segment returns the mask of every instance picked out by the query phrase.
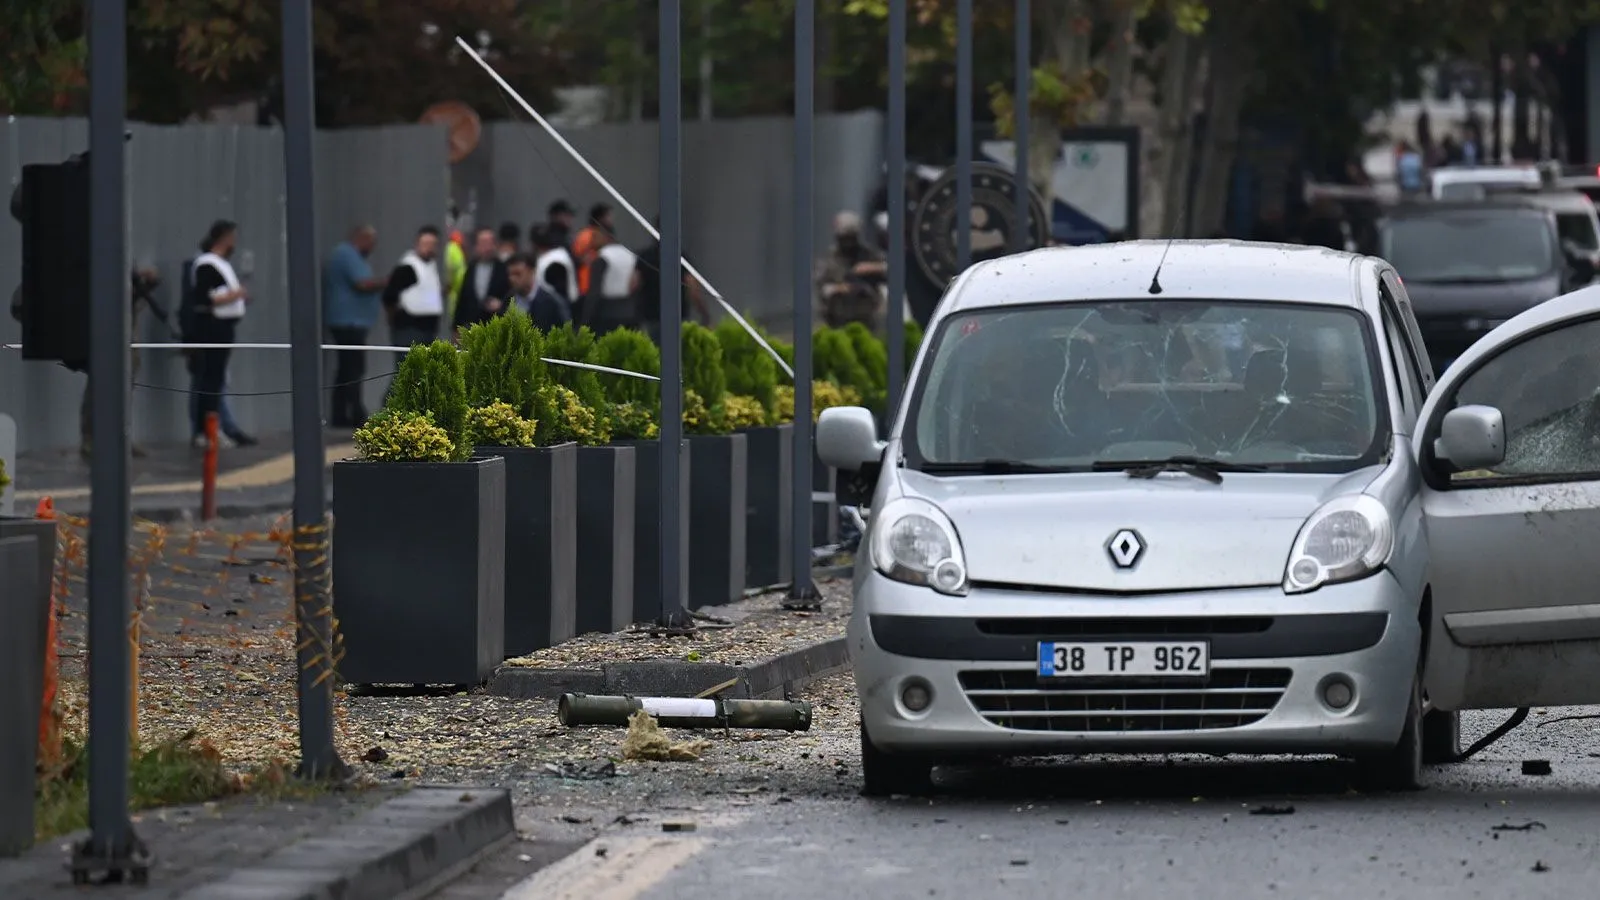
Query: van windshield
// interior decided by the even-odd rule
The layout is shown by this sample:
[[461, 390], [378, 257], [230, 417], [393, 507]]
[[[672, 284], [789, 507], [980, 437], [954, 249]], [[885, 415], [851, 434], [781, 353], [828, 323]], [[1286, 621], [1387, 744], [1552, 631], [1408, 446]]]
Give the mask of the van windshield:
[[1521, 214], [1473, 213], [1394, 219], [1382, 226], [1380, 255], [1389, 261], [1406, 281], [1446, 283], [1517, 281], [1541, 277], [1555, 271], [1558, 258], [1553, 237], [1542, 216]]
[[1355, 309], [1310, 304], [1224, 301], [1136, 300], [1002, 307], [955, 314], [941, 321], [911, 396], [904, 433], [908, 466], [943, 470], [1001, 460], [1014, 466], [1084, 471], [1109, 461], [1155, 461], [1188, 455], [1275, 470], [1344, 472], [1377, 462], [1388, 448], [1387, 409], [1367, 318]]

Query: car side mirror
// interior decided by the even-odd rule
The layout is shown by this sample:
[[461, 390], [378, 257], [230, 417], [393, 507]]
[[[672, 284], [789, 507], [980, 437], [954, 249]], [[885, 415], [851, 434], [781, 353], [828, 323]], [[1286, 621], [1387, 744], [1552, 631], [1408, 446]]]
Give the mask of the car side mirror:
[[856, 472], [867, 466], [879, 462], [887, 445], [877, 438], [877, 427], [871, 411], [861, 407], [834, 407], [822, 411], [817, 424], [816, 439], [818, 456], [827, 467], [849, 472]]
[[1442, 419], [1439, 437], [1434, 441], [1434, 456], [1446, 460], [1461, 471], [1490, 468], [1501, 463], [1505, 455], [1504, 423], [1502, 414], [1497, 408], [1481, 405], [1469, 405], [1450, 410]]

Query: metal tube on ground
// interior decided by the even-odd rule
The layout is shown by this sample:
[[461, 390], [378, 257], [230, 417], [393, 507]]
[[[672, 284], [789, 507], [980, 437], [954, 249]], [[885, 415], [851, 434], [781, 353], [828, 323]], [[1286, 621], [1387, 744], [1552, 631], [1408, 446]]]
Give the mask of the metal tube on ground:
[[792, 731], [808, 731], [812, 720], [812, 705], [806, 701], [777, 700], [666, 698], [619, 696], [597, 696], [569, 693], [559, 698], [558, 709], [559, 722], [568, 727], [620, 727], [628, 725], [631, 718], [639, 709], [649, 713], [661, 727], [680, 728], [735, 728]]

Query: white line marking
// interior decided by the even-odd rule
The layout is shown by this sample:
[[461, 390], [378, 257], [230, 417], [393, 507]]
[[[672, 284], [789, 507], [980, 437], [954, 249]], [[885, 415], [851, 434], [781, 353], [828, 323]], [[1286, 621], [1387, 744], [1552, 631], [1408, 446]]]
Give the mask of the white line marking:
[[[654, 836], [637, 838], [600, 837], [567, 857], [537, 872], [504, 893], [500, 900], [634, 900], [705, 848], [709, 842], [702, 839]], [[595, 855], [600, 848], [605, 848], [605, 856]]]

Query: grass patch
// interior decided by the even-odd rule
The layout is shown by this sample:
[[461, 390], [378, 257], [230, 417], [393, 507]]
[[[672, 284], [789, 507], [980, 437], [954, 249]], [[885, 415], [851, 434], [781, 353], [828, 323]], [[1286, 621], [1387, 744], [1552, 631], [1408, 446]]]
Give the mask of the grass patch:
[[[310, 795], [326, 789], [324, 785], [298, 781], [284, 762], [273, 762], [245, 775], [228, 771], [217, 748], [193, 732], [131, 752], [129, 767], [130, 812], [165, 806], [198, 804], [246, 792], [257, 793], [273, 798]], [[87, 826], [89, 758], [86, 745], [72, 738], [65, 741], [62, 765], [39, 775], [35, 796], [36, 841], [48, 840]]]

